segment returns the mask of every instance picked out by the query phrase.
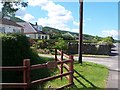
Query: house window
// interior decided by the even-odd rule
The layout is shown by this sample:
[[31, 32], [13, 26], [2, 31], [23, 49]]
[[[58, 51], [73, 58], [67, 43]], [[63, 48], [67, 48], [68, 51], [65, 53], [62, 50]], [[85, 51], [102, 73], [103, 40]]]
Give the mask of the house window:
[[39, 33], [38, 35], [38, 39], [41, 39], [41, 37]]
[[40, 39], [40, 36], [37, 38]]
[[0, 27], [0, 33], [5, 33], [5, 27]]
[[14, 28], [13, 31], [14, 34], [16, 32]]
[[44, 39], [44, 36], [42, 36], [42, 39]]
[[45, 36], [45, 39], [47, 39], [47, 36]]
[[20, 30], [17, 30], [13, 29], [13, 33], [20, 33]]

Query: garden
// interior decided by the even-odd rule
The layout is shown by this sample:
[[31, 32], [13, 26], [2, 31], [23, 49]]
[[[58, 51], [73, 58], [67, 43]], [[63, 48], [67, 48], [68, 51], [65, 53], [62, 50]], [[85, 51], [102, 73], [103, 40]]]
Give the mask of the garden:
[[[78, 54], [78, 48], [79, 44], [78, 40], [70, 40], [59, 37], [60, 38], [46, 40], [34, 39], [34, 44], [32, 41], [31, 44], [32, 46], [31, 47], [32, 49], [41, 54], [54, 54], [53, 48], [54, 50], [55, 48], [61, 50], [63, 50], [65, 53], [70, 54]], [[92, 37], [94, 39], [89, 40], [83, 40], [82, 51], [83, 54], [99, 55], [107, 55], [109, 56], [111, 52], [111, 47], [113, 46], [114, 40], [112, 37], [100, 38], [96, 36]]]

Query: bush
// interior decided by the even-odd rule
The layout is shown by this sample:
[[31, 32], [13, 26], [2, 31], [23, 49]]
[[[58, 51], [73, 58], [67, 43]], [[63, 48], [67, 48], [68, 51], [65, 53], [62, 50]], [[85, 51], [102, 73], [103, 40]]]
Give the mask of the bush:
[[55, 48], [56, 48], [60, 50], [66, 50], [67, 48], [67, 43], [61, 38], [59, 38], [57, 42], [55, 44]]
[[[22, 66], [23, 64], [23, 59], [30, 59], [31, 66], [33, 64], [38, 64], [47, 62], [43, 58], [39, 57], [36, 52], [33, 52], [31, 48], [30, 50], [30, 44], [27, 37], [23, 35], [19, 34], [0, 34], [0, 38], [2, 38], [2, 66]], [[3, 71], [2, 74], [2, 82], [8, 82], [6, 83], [13, 82], [23, 82], [23, 72], [7, 71]], [[44, 69], [31, 71], [31, 80], [39, 79], [41, 78], [48, 77], [49, 75], [49, 70], [45, 68]], [[35, 87], [37, 88], [33, 90], [37, 90], [38, 86], [39, 85], [32, 87], [35, 88]], [[2, 89], [5, 90], [17, 90], [15, 89]]]
[[39, 48], [43, 49], [47, 47], [47, 42], [44, 40], [38, 40], [37, 43], [37, 48]]
[[97, 43], [100, 44], [108, 45], [112, 46], [114, 42], [114, 39], [113, 38], [108, 36], [109, 37], [104, 38], [100, 41]]

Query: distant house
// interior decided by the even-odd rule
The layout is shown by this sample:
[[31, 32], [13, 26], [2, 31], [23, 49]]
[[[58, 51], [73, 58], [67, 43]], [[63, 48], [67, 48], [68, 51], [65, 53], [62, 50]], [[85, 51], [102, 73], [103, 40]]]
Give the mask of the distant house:
[[50, 38], [49, 34], [46, 33], [42, 31], [42, 26], [41, 25], [37, 25], [37, 22], [35, 25], [25, 21], [19, 18], [15, 17], [11, 17], [11, 20], [16, 22], [18, 24], [24, 28], [24, 34], [29, 37], [35, 39], [49, 39]]
[[9, 19], [11, 18], [6, 17], [5, 18], [1, 18], [0, 21], [0, 33], [24, 33], [24, 31], [23, 27], [18, 24], [15, 22], [11, 20]]
[[35, 25], [25, 21], [19, 18], [15, 17], [6, 16], [5, 18], [1, 18], [0, 21], [0, 33], [22, 33], [29, 37], [33, 39], [49, 39], [50, 38], [49, 34], [46, 33], [42, 31], [42, 26], [41, 25], [37, 25], [37, 22]]
[[42, 31], [42, 26], [38, 25], [37, 26], [37, 22], [36, 25], [32, 24], [28, 22], [17, 22], [17, 24], [21, 25], [24, 29], [24, 34], [26, 34], [26, 36], [27, 36], [34, 39], [49, 39], [50, 37], [48, 36], [50, 35]]

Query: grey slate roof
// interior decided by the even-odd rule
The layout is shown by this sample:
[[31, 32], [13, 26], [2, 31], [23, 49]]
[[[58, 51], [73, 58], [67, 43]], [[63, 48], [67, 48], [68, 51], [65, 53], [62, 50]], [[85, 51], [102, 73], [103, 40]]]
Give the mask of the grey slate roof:
[[15, 22], [11, 20], [5, 18], [1, 18], [0, 20], [0, 24], [11, 25], [12, 26], [21, 27], [23, 27], [19, 25]]
[[34, 24], [30, 23], [33, 28], [38, 32], [36, 33], [43, 34], [49, 34], [47, 33], [46, 32], [37, 30], [34, 26], [36, 26]]

